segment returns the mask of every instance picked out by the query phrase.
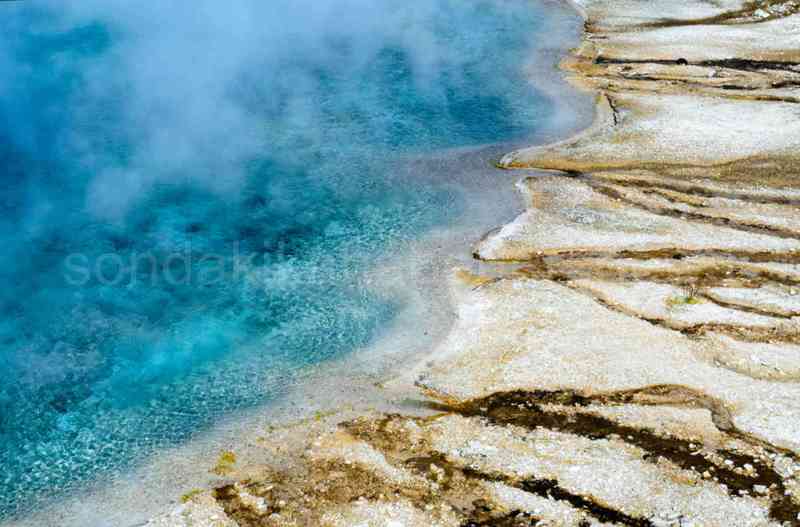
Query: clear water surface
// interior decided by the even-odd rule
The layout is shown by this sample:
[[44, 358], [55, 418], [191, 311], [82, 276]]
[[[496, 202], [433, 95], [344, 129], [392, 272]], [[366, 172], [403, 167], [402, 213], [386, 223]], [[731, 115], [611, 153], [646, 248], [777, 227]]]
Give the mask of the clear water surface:
[[548, 116], [548, 103], [525, 78], [524, 67], [535, 39], [547, 37], [546, 9], [523, 0], [199, 0], [195, 2], [98, 0], [0, 2], [0, 468], [0, 520], [25, 512], [45, 499], [79, 489], [83, 481], [126, 468], [158, 449], [185, 441], [228, 414], [276, 399], [298, 369], [366, 345], [391, 320], [399, 305], [373, 295], [360, 281], [370, 263], [394, 246], [458, 216], [461, 198], [443, 186], [390, 177], [405, 158], [449, 148], [510, 141], [530, 136]]

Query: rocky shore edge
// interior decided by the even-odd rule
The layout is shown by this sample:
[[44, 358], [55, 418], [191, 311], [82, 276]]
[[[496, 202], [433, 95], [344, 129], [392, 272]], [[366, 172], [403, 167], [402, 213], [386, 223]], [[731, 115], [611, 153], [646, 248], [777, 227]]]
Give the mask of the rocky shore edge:
[[527, 211], [477, 242], [473, 256], [500, 269], [488, 277], [455, 270], [451, 283], [458, 320], [429, 362], [414, 373], [421, 396], [419, 412], [362, 415], [329, 427], [325, 415], [299, 426], [273, 430], [263, 438], [264, 463], [239, 467], [235, 452], [223, 452], [214, 469], [221, 477], [217, 488], [185, 494], [182, 506], [149, 522], [147, 526], [516, 527], [536, 525], [729, 526], [800, 525], [800, 0], [572, 0], [586, 20], [582, 43], [562, 65], [571, 82], [597, 93], [597, 117], [592, 127], [564, 142], [510, 153], [499, 162], [503, 168], [533, 170], [516, 183], [527, 202]]

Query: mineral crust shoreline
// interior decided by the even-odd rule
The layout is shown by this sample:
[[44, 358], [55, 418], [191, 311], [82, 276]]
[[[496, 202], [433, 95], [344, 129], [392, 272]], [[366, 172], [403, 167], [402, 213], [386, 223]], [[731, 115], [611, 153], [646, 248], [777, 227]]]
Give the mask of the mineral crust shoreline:
[[[514, 221], [484, 236], [474, 247], [474, 257], [501, 269], [491, 277], [455, 270], [451, 283], [458, 320], [431, 360], [413, 372], [425, 412], [363, 415], [329, 428], [310, 424], [301, 435], [307, 441], [277, 462], [239, 469], [231, 462], [218, 467], [226, 478], [217, 488], [187, 495], [183, 506], [150, 522], [148, 526], [325, 526], [516, 527], [536, 525], [725, 526], [800, 525], [800, 7], [800, 0], [573, 0], [586, 21], [581, 44], [562, 65], [571, 82], [597, 93], [597, 118], [590, 128], [564, 142], [512, 152], [499, 163], [504, 168], [548, 171], [525, 176], [517, 184], [528, 206]], [[274, 445], [296, 440], [298, 434], [279, 430], [265, 442], [264, 458], [279, 457]]]

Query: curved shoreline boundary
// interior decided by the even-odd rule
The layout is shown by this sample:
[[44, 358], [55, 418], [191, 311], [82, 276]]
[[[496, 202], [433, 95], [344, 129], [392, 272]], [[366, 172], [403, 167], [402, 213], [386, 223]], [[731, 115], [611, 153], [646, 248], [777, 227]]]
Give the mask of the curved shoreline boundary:
[[[501, 160], [502, 167], [548, 170], [517, 182], [529, 208], [513, 221], [485, 236], [475, 247], [475, 257], [500, 269], [490, 277], [457, 270], [451, 279], [457, 319], [430, 361], [412, 373], [422, 394], [417, 413], [362, 415], [328, 430], [312, 422], [304, 430], [302, 447], [293, 431], [275, 431], [264, 451], [271, 464], [239, 470], [233, 455], [220, 456], [218, 468], [228, 479], [214, 489], [186, 494], [183, 506], [147, 524], [152, 527], [179, 526], [521, 526], [525, 525], [754, 526], [800, 525], [800, 118], [800, 3], [796, 0], [616, 0], [573, 0], [586, 20], [581, 46], [562, 64], [571, 81], [598, 93], [598, 116], [592, 127], [564, 142], [512, 152]], [[278, 445], [294, 442], [297, 448], [288, 453]]]

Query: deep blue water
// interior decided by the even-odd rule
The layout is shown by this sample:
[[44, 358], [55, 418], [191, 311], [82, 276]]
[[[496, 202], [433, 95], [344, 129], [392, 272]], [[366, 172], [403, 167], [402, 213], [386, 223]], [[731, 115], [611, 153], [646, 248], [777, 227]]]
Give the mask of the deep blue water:
[[523, 67], [535, 38], [546, 38], [548, 15], [535, 3], [510, 0], [243, 0], [232, 7], [224, 2], [33, 1], [0, 3], [0, 466], [0, 519], [23, 512], [45, 498], [79, 488], [87, 479], [121, 470], [157, 449], [184, 441], [221, 417], [277, 398], [299, 367], [343, 354], [370, 342], [400, 307], [369, 292], [360, 279], [372, 261], [390, 248], [458, 217], [461, 197], [446, 185], [392, 177], [405, 158], [448, 148], [518, 140], [531, 135], [548, 116], [547, 103], [525, 78]]

